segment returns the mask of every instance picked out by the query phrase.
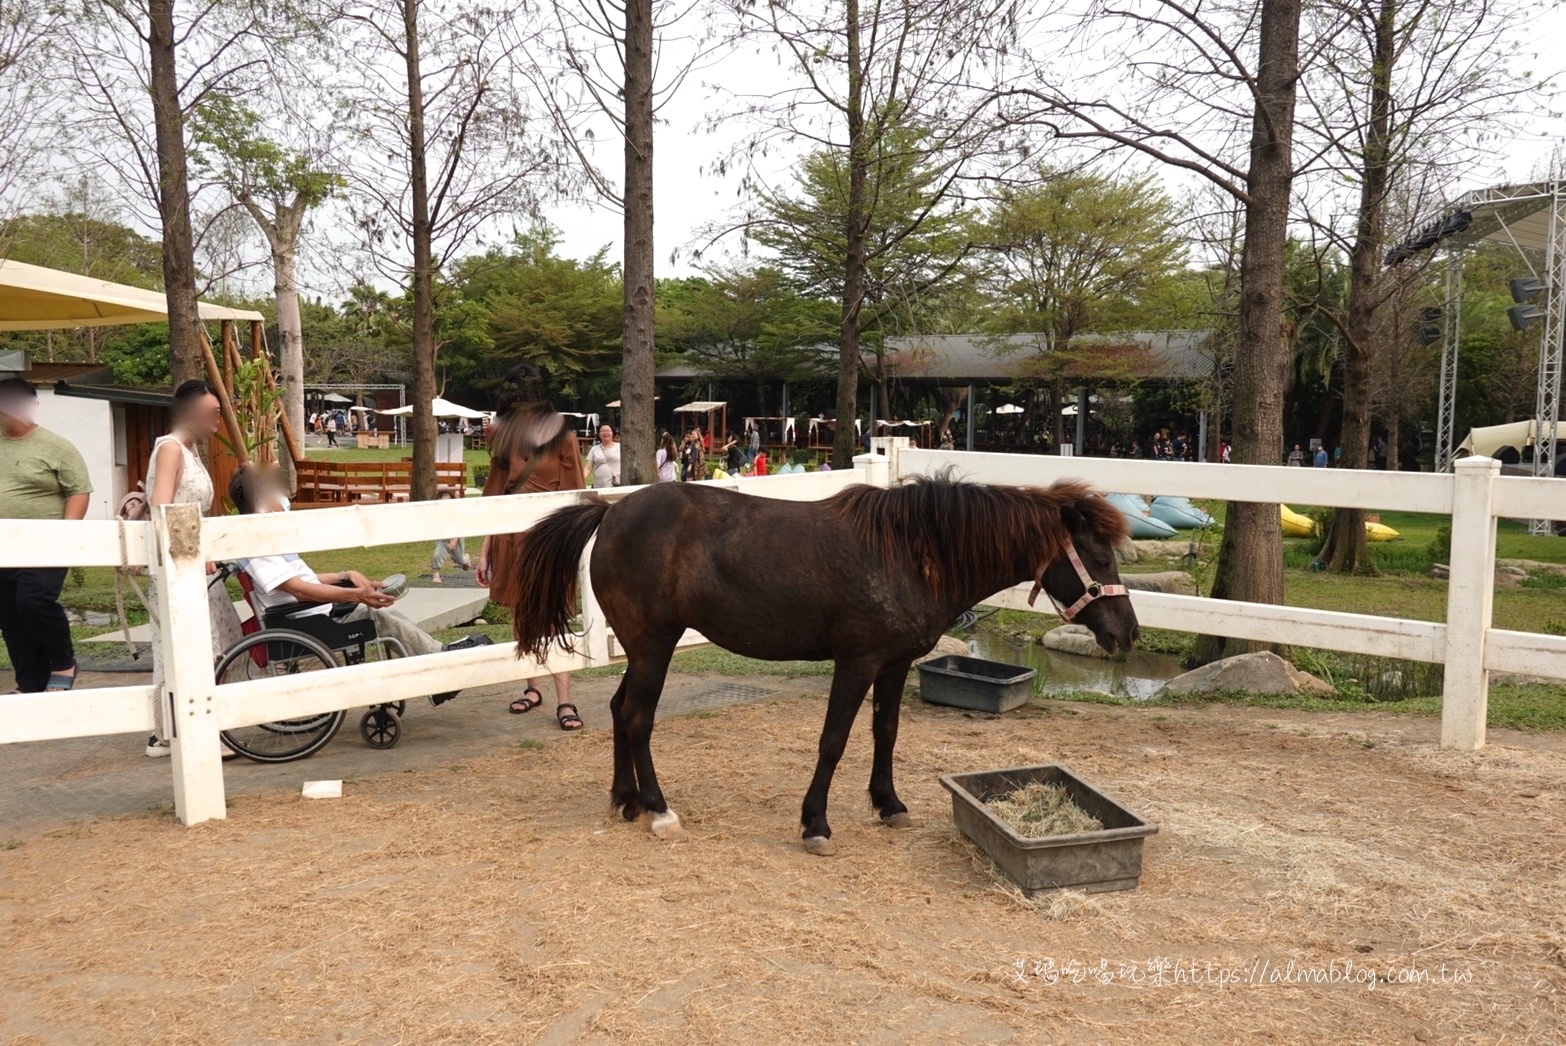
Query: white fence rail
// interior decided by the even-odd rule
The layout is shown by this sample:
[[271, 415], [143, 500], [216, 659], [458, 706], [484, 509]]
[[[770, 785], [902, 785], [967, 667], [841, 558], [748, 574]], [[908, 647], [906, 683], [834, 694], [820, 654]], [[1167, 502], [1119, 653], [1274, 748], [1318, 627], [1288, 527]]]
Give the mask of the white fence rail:
[[[1566, 637], [1493, 629], [1492, 612], [1497, 517], [1566, 519], [1566, 481], [1499, 476], [1499, 463], [1485, 457], [1459, 460], [1452, 475], [947, 452], [892, 447], [890, 469], [896, 478], [950, 471], [963, 478], [987, 482], [1040, 485], [1065, 477], [1087, 479], [1099, 489], [1267, 503], [1273, 502], [1450, 514], [1452, 548], [1445, 623], [1142, 592], [1131, 593], [1140, 620], [1153, 627], [1443, 664], [1442, 745], [1472, 750], [1484, 745], [1490, 671], [1509, 671], [1566, 680]], [[1049, 614], [1048, 607], [1028, 608], [1023, 587], [998, 594], [992, 603]]]
[[[0, 743], [148, 731], [155, 700], [163, 700], [174, 733], [171, 764], [177, 816], [186, 824], [226, 816], [219, 733], [223, 729], [359, 706], [371, 692], [378, 703], [607, 664], [620, 655], [583, 573], [584, 635], [574, 654], [556, 650], [541, 664], [515, 658], [512, 644], [351, 666], [298, 678], [279, 677], [218, 686], [213, 681], [204, 563], [286, 552], [304, 553], [440, 539], [449, 535], [524, 531], [557, 508], [579, 501], [581, 492], [493, 498], [323, 509], [306, 513], [203, 519], [189, 506], [170, 506], [152, 524], [0, 522], [0, 566], [148, 566], [161, 619], [166, 682], [161, 694], [149, 685], [0, 697]], [[1491, 628], [1495, 517], [1566, 518], [1566, 482], [1500, 476], [1489, 459], [1466, 459], [1452, 476], [925, 451], [910, 449], [904, 439], [877, 440], [884, 455], [861, 457], [855, 470], [718, 482], [751, 495], [804, 501], [825, 498], [858, 481], [879, 484], [953, 468], [963, 479], [1035, 486], [1066, 477], [1085, 478], [1100, 489], [1248, 501], [1276, 501], [1452, 514], [1453, 549], [1447, 619], [1444, 623], [1141, 592], [1132, 593], [1139, 618], [1148, 626], [1445, 664], [1442, 744], [1469, 749], [1483, 745], [1489, 671], [1523, 672], [1566, 680], [1566, 638]], [[1026, 585], [995, 595], [994, 604], [1026, 610]], [[606, 496], [622, 498], [636, 489], [625, 487]], [[326, 571], [353, 565], [321, 562]], [[703, 641], [689, 632], [681, 645]]]

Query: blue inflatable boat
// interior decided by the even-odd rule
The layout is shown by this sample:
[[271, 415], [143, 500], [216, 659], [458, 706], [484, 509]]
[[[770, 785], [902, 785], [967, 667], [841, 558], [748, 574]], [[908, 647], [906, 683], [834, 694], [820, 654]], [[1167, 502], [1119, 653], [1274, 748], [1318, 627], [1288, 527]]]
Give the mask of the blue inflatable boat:
[[1153, 518], [1169, 525], [1177, 530], [1198, 529], [1212, 525], [1215, 521], [1212, 516], [1192, 504], [1188, 498], [1179, 496], [1158, 496], [1153, 499], [1150, 505], [1150, 513]]
[[1140, 496], [1123, 494], [1106, 494], [1106, 499], [1120, 511], [1129, 520], [1131, 537], [1138, 539], [1157, 539], [1175, 536], [1177, 531], [1167, 523], [1155, 518], [1148, 503]]

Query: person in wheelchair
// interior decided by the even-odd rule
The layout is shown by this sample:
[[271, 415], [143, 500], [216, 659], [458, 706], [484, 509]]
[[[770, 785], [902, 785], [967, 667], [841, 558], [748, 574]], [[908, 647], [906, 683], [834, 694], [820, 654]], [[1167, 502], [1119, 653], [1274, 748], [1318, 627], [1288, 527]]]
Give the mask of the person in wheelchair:
[[[492, 644], [490, 637], [476, 633], [444, 646], [394, 607], [395, 597], [382, 590], [382, 585], [351, 569], [319, 575], [295, 553], [241, 559], [237, 564], [251, 580], [252, 595], [267, 627], [316, 615], [328, 615], [343, 623], [371, 619], [378, 635], [397, 641], [411, 655], [422, 655]], [[248, 465], [236, 472], [230, 483], [230, 498], [243, 515], [287, 511], [287, 502], [279, 484]], [[455, 691], [431, 697], [437, 705], [457, 695]]]

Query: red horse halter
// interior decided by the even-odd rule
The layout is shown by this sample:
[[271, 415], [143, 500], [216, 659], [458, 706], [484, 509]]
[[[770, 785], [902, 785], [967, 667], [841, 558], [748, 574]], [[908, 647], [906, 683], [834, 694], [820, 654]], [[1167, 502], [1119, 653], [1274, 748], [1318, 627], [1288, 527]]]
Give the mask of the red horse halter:
[[[1117, 596], [1128, 597], [1127, 588], [1122, 584], [1103, 584], [1092, 577], [1085, 568], [1072, 542], [1068, 539], [1065, 546], [1066, 557], [1075, 570], [1084, 587], [1084, 593], [1069, 606], [1064, 606], [1049, 593], [1045, 592], [1063, 620], [1069, 623], [1092, 602], [1103, 597]], [[1042, 587], [1042, 571], [1039, 580], [1035, 584], [1028, 601], [1031, 606]]]

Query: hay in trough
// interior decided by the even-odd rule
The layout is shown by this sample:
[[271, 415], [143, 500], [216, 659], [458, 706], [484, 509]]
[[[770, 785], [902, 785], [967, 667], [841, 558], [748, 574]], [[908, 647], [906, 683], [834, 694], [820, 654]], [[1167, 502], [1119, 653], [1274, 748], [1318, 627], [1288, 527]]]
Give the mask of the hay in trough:
[[1103, 823], [1073, 803], [1065, 786], [1033, 782], [1004, 796], [989, 800], [986, 805], [1019, 835], [1029, 839], [1103, 830]]

